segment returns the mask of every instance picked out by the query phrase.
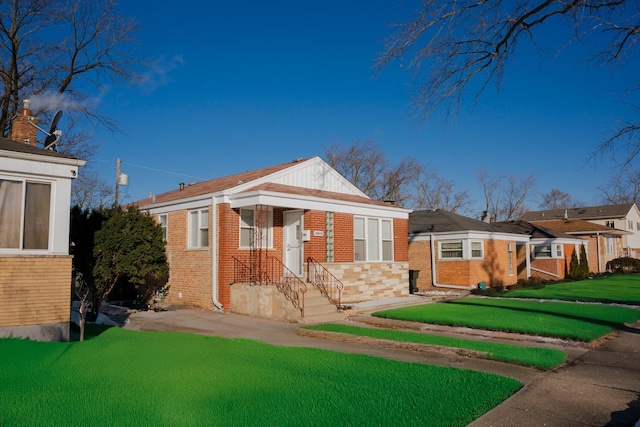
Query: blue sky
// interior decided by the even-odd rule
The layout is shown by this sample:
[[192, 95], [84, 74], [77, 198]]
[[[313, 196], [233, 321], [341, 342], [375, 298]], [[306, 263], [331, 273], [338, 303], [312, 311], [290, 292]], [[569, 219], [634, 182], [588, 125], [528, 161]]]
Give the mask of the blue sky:
[[[311, 5], [292, 1], [253, 2], [195, 1], [183, 8], [161, 0], [152, 7], [141, 2], [121, 2], [122, 12], [138, 21], [138, 50], [154, 63], [143, 84], [133, 87], [112, 85], [104, 88], [100, 100], [100, 112], [115, 119], [123, 133], [114, 134], [100, 129], [95, 138], [101, 148], [93, 166], [108, 183], [115, 182], [115, 159], [122, 158], [122, 171], [129, 176], [129, 185], [121, 189], [123, 203], [174, 189], [182, 182], [194, 182], [322, 154], [334, 141], [348, 146], [356, 139], [373, 139], [393, 162], [411, 155], [473, 194], [479, 212], [483, 202], [476, 174], [480, 166], [491, 174], [536, 175], [538, 194], [557, 188], [588, 204], [597, 203], [598, 191], [611, 174], [616, 161], [607, 156], [595, 165], [585, 160], [628, 110], [620, 99], [620, 91], [636, 84], [638, 64], [628, 64], [624, 70], [594, 67], [586, 61], [587, 46], [571, 45], [558, 56], [554, 49], [540, 56], [527, 45], [509, 65], [500, 92], [490, 85], [475, 104], [472, 93], [466, 94], [467, 103], [454, 120], [446, 122], [439, 113], [423, 124], [409, 114], [414, 75], [395, 63], [375, 77], [372, 64], [386, 37], [392, 33], [390, 24], [407, 20], [414, 6], [403, 1], [328, 1]], [[550, 31], [541, 41], [551, 40], [557, 35]], [[533, 197], [528, 205], [536, 209], [539, 199]]]

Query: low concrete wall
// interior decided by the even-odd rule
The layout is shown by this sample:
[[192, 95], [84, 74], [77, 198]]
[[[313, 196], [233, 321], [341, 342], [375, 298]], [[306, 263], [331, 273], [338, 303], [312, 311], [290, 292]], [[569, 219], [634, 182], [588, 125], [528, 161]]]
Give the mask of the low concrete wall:
[[45, 325], [22, 326], [6, 327], [0, 327], [0, 338], [19, 338], [40, 341], [56, 341], [65, 342], [70, 340], [70, 323], [65, 321], [64, 323], [60, 323]]
[[349, 303], [407, 296], [409, 295], [409, 262], [401, 262], [359, 263], [323, 263], [324, 267], [343, 283], [345, 287], [342, 293], [342, 303]]
[[267, 319], [271, 319], [289, 322], [297, 322], [300, 318], [300, 312], [285, 297], [275, 286], [265, 286], [253, 285], [242, 283], [236, 283], [231, 286], [231, 304], [230, 311], [234, 313]]

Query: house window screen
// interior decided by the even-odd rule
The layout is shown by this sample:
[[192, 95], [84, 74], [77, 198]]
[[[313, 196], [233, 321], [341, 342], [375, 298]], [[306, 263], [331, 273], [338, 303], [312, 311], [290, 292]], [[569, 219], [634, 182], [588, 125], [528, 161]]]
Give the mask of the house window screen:
[[49, 231], [50, 197], [50, 184], [34, 183], [26, 182], [25, 201], [24, 238], [24, 249], [48, 249]]
[[365, 218], [354, 218], [354, 257], [355, 261], [366, 261], [366, 253], [365, 246], [366, 242], [365, 235]]
[[483, 258], [483, 246], [482, 242], [471, 242], [471, 257], [474, 258]]
[[189, 247], [194, 248], [203, 248], [208, 247], [209, 243], [208, 238], [208, 233], [209, 213], [208, 209], [200, 210], [190, 211], [189, 216]]
[[391, 221], [387, 220], [381, 220], [382, 232], [382, 261], [393, 261], [393, 246], [392, 225]]
[[167, 214], [161, 214], [163, 215], [159, 215], [158, 220], [159, 223], [162, 231], [162, 240], [166, 242], [167, 240], [168, 232], [167, 228], [168, 224], [168, 218]]
[[49, 246], [51, 198], [51, 185], [47, 183], [26, 182], [0, 179], [0, 248], [9, 249], [47, 250]]
[[369, 219], [368, 222], [367, 248], [368, 252], [367, 257], [368, 260], [380, 260], [379, 251], [379, 231], [378, 227], [379, 227], [377, 219]]
[[441, 254], [441, 258], [463, 258], [462, 242], [443, 242], [440, 244]]
[[240, 247], [252, 247], [254, 243], [254, 234], [253, 230], [254, 218], [254, 211], [247, 209], [240, 209]]
[[20, 239], [22, 204], [22, 182], [16, 181], [0, 180], [0, 248], [5, 248], [20, 249]]

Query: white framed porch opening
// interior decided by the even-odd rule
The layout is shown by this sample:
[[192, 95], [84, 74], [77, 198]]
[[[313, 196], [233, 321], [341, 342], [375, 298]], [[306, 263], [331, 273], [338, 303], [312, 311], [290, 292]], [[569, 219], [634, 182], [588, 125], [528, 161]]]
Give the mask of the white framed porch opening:
[[303, 277], [303, 270], [304, 248], [302, 240], [303, 220], [303, 210], [293, 210], [291, 211], [284, 211], [283, 216], [283, 238], [284, 242], [283, 247], [283, 255], [284, 265], [294, 274], [299, 277]]

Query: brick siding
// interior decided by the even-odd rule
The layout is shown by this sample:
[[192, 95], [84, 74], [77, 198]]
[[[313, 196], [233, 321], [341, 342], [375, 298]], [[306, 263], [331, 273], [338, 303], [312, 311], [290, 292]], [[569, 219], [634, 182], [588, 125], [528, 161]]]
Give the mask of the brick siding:
[[0, 308], [0, 327], [43, 325], [47, 325], [56, 323], [69, 322], [70, 316], [72, 256], [10, 256], [0, 258]]

